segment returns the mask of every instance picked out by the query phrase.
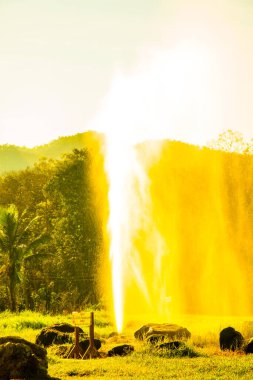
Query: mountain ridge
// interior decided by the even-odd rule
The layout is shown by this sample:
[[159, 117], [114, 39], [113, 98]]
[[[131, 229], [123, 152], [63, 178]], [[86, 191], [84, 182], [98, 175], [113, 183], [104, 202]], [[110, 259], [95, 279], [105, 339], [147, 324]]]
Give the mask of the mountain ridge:
[[81, 149], [86, 147], [88, 148], [95, 139], [101, 139], [102, 135], [96, 132], [90, 131], [85, 131], [87, 132], [78, 133], [74, 135], [62, 136], [49, 142], [49, 143], [37, 146], [31, 148], [23, 146], [19, 146], [12, 144], [4, 144], [0, 145], [0, 174], [7, 173], [13, 171], [22, 170], [32, 166], [41, 158], [44, 157], [55, 159], [61, 158], [61, 156], [70, 152], [74, 149]]

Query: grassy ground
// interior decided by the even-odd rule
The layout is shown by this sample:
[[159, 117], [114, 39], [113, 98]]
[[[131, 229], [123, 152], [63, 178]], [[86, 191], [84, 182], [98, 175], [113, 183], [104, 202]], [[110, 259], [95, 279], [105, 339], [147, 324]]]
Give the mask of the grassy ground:
[[[192, 338], [188, 344], [189, 348], [187, 357], [180, 357], [180, 352], [173, 357], [170, 352], [163, 352], [152, 349], [148, 345], [136, 341], [133, 336], [134, 331], [141, 325], [139, 321], [129, 323], [124, 334], [108, 338], [114, 329], [105, 311], [95, 311], [95, 335], [102, 340], [102, 346], [100, 350], [105, 353], [114, 346], [124, 343], [134, 344], [135, 351], [132, 355], [125, 357], [117, 357], [87, 360], [62, 359], [55, 355], [55, 348], [48, 349], [49, 369], [49, 374], [53, 377], [63, 380], [82, 380], [86, 378], [107, 380], [112, 379], [143, 379], [147, 380], [164, 379], [218, 380], [253, 379], [253, 355], [245, 355], [241, 353], [222, 352], [219, 348], [219, 330], [230, 325], [242, 332], [245, 337], [253, 336], [253, 332], [243, 323], [246, 319], [236, 318], [223, 318], [190, 316], [178, 317], [175, 322], [188, 328], [192, 333]], [[36, 336], [43, 327], [56, 323], [63, 322], [72, 323], [72, 315], [45, 316], [38, 313], [24, 312], [17, 315], [6, 312], [0, 315], [0, 332], [1, 336], [11, 335], [20, 336], [32, 342], [35, 341]], [[82, 327], [88, 332], [89, 316], [87, 311], [87, 319]]]
[[58, 377], [61, 379], [73, 379], [80, 380], [85, 378], [109, 380], [110, 379], [140, 379], [144, 380], [166, 379], [213, 380], [222, 379], [226, 380], [243, 379], [252, 380], [253, 376], [253, 362], [252, 357], [224, 356], [220, 356], [204, 358], [171, 358], [173, 359], [160, 358], [149, 355], [135, 353], [131, 357], [121, 358], [110, 358], [98, 360], [79, 361], [75, 360], [68, 361], [58, 360], [50, 363], [50, 374]]

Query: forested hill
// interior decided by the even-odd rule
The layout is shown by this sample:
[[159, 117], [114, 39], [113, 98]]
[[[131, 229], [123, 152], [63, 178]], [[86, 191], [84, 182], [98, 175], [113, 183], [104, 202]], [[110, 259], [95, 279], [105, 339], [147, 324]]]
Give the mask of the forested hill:
[[[139, 162], [138, 171], [143, 182], [133, 181], [131, 201], [134, 231], [129, 253], [133, 252], [146, 279], [153, 298], [168, 293], [176, 312], [221, 315], [251, 315], [253, 311], [253, 197], [253, 144], [247, 146], [236, 133], [228, 132], [220, 137], [212, 149], [199, 147], [176, 141], [148, 141], [137, 146], [135, 152]], [[103, 136], [92, 131], [72, 136], [64, 137], [43, 146], [30, 149], [8, 146], [2, 147], [1, 171], [16, 170], [0, 176], [0, 311], [29, 309], [53, 313], [69, 312], [95, 304], [107, 302], [107, 295], [111, 292], [110, 268], [106, 225], [109, 219], [108, 186], [103, 153]], [[140, 294], [140, 287], [133, 270], [126, 296], [132, 302], [131, 294]], [[142, 314], [146, 306], [146, 298], [141, 296], [138, 306]], [[120, 157], [116, 156], [117, 164], [121, 165]], [[43, 156], [50, 159], [37, 160]], [[165, 290], [160, 291], [162, 285]]]
[[58, 159], [65, 153], [69, 153], [75, 149], [81, 149], [85, 147], [89, 147], [94, 138], [98, 135], [96, 132], [85, 132], [83, 133], [79, 133], [71, 136], [61, 137], [47, 144], [39, 146], [32, 148], [22, 147], [8, 144], [0, 145], [0, 174], [11, 171], [21, 170], [27, 167], [31, 167], [39, 158], [44, 157]]

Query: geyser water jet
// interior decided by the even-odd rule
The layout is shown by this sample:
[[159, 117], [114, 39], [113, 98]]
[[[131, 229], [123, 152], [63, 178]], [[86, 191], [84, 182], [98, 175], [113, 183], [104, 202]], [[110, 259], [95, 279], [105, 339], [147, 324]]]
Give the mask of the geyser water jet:
[[135, 284], [141, 292], [146, 302], [150, 304], [151, 302], [149, 290], [145, 281], [140, 254], [135, 242], [143, 223], [144, 215], [141, 216], [147, 206], [148, 201], [147, 178], [144, 170], [137, 158], [137, 152], [134, 146], [131, 142], [107, 135], [105, 166], [108, 174], [109, 186], [109, 191], [108, 195], [110, 208], [109, 212], [108, 229], [110, 237], [110, 254], [112, 270], [112, 283], [115, 320], [118, 331], [121, 331], [123, 326], [123, 312], [125, 309], [125, 303], [126, 295], [133, 284], [133, 278]]
[[188, 312], [194, 313], [236, 314], [249, 312], [249, 297], [244, 276], [244, 269], [232, 240], [228, 214], [231, 210], [224, 183], [227, 170], [223, 156], [197, 147], [190, 147], [184, 144], [165, 142], [167, 138], [202, 144], [214, 137], [221, 128], [219, 97], [212, 83], [215, 72], [210, 71], [211, 66], [205, 51], [201, 54], [201, 49], [185, 49], [183, 44], [168, 53], [156, 56], [149, 66], [130, 75], [117, 74], [100, 113], [92, 128], [106, 133], [106, 170], [109, 182], [109, 212], [108, 229], [110, 237], [110, 252], [112, 271], [112, 287], [116, 326], [120, 332], [129, 319], [143, 313], [146, 320], [167, 321], [172, 314]]

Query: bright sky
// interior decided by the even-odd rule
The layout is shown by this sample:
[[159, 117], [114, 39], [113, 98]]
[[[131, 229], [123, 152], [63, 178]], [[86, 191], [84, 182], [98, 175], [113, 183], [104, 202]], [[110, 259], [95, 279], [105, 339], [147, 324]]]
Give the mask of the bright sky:
[[0, 144], [7, 143], [31, 146], [46, 143], [59, 136], [75, 134], [89, 129], [106, 130], [125, 138], [138, 135], [140, 139], [152, 137], [165, 137], [200, 143], [210, 140], [223, 130], [230, 129], [241, 131], [247, 138], [253, 136], [253, 2], [249, 0], [55, 0], [0, 0]]

